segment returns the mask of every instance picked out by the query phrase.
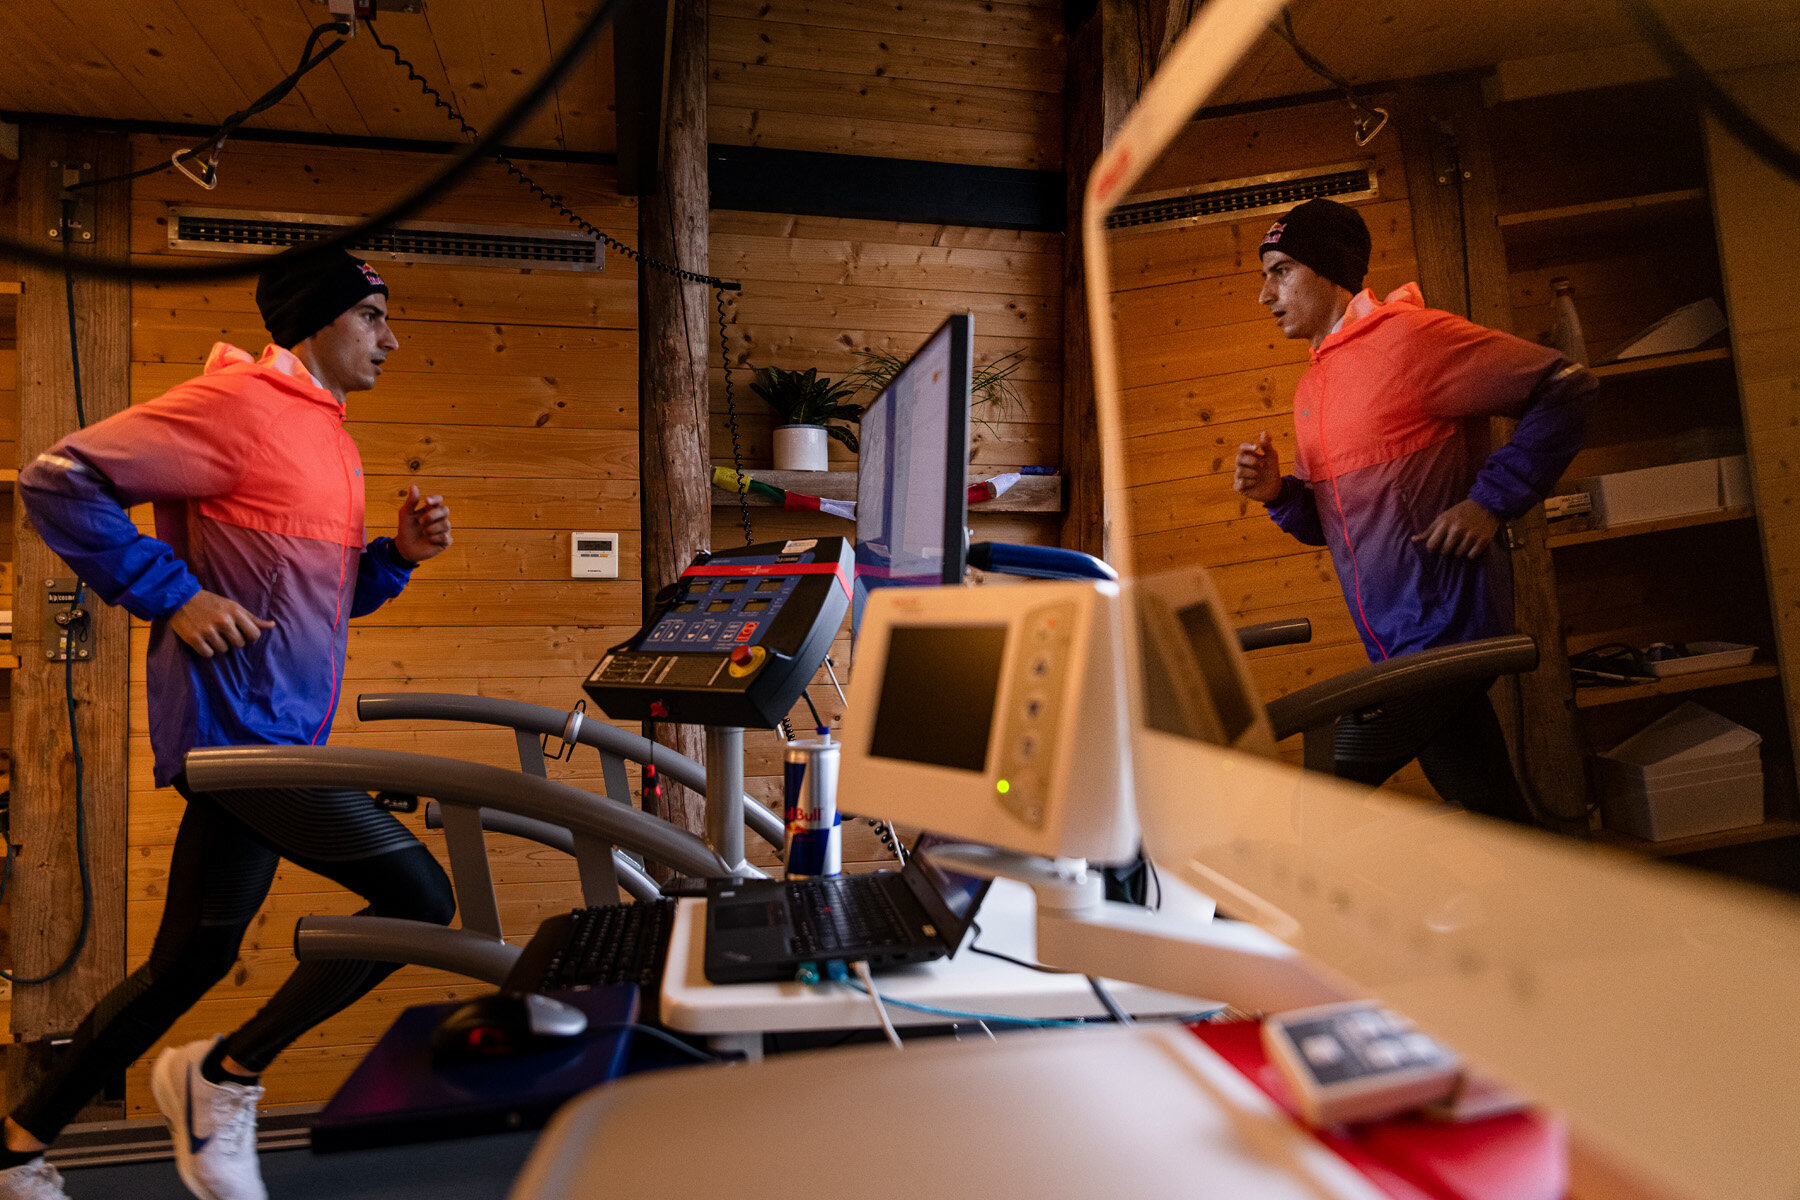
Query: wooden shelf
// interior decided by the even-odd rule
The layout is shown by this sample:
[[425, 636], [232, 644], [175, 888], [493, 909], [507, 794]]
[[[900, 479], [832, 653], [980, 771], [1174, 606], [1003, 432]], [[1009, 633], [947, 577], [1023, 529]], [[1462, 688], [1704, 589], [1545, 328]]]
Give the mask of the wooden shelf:
[[0, 468], [0, 482], [16, 482], [20, 473], [17, 468]]
[[[1060, 476], [1024, 476], [1000, 497], [968, 506], [971, 517], [986, 513], [1057, 513], [1062, 508], [1062, 480]], [[753, 479], [787, 491], [834, 500], [852, 501], [856, 499], [858, 474], [854, 471], [796, 471], [752, 470], [747, 472]], [[738, 505], [738, 493], [713, 486], [711, 500], [713, 508], [729, 508]], [[750, 507], [776, 507], [775, 502], [752, 492], [745, 497]]]
[[13, 654], [0, 654], [0, 670], [9, 670], [16, 669], [20, 664], [20, 660], [18, 656]]
[[1552, 548], [1604, 541], [1675, 529], [1748, 519], [1756, 514], [1753, 506], [1735, 506], [1710, 511], [1629, 524], [1547, 536], [1546, 544]]
[[1575, 688], [1576, 707], [1583, 709], [1633, 701], [1663, 695], [1669, 695], [1756, 680], [1774, 678], [1780, 674], [1773, 664], [1753, 663], [1745, 666], [1673, 676], [1649, 682], [1629, 684], [1615, 687], [1592, 686]]
[[1705, 188], [1692, 188], [1500, 215], [1496, 219], [1503, 232], [1511, 231], [1530, 236], [1552, 231], [1558, 235], [1569, 233], [1596, 233], [1641, 226], [1662, 221], [1706, 215], [1707, 193]]
[[1589, 368], [1596, 377], [1605, 377], [1668, 370], [1692, 365], [1730, 360], [1733, 354], [1728, 346], [1715, 348], [1649, 356], [1606, 363]]
[[1800, 835], [1800, 821], [1776, 820], [1758, 825], [1662, 841], [1651, 841], [1604, 828], [1595, 830], [1593, 836], [1597, 843], [1627, 850], [1647, 856], [1666, 857]]

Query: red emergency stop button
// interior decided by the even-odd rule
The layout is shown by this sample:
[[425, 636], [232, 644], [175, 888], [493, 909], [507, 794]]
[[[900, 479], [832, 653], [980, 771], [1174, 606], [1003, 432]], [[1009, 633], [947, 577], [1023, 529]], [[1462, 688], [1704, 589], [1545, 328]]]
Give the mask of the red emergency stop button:
[[767, 658], [767, 652], [760, 646], [739, 645], [730, 652], [727, 670], [729, 675], [736, 678], [744, 678], [756, 672]]

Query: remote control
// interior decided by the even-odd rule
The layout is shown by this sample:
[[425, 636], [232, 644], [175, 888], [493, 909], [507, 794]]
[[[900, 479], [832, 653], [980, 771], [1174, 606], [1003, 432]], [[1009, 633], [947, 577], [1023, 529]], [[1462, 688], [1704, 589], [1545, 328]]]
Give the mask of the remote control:
[[1290, 1011], [1266, 1018], [1261, 1031], [1265, 1050], [1288, 1083], [1307, 1122], [1315, 1127], [1382, 1118], [1442, 1100], [1455, 1091], [1462, 1065], [1455, 1054], [1415, 1028], [1409, 1020], [1372, 1002], [1355, 1001]]

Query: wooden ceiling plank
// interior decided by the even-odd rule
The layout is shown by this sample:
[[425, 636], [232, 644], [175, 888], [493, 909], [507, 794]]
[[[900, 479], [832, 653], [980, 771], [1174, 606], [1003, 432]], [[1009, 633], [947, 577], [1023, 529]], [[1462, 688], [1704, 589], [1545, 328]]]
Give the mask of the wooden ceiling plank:
[[[481, 44], [480, 13], [466, 0], [438, 0], [426, 8], [424, 15], [439, 57], [440, 75], [430, 81], [462, 114], [465, 121], [480, 132], [486, 132], [495, 116], [504, 110], [505, 102], [489, 90]], [[432, 73], [420, 70], [429, 78]]]
[[[563, 134], [569, 141], [569, 149], [583, 149], [604, 155], [614, 155], [619, 147], [619, 131], [614, 97], [617, 93], [617, 77], [612, 66], [612, 30], [608, 26], [594, 43], [594, 51], [564, 79], [555, 100], [562, 112]], [[565, 0], [554, 0], [548, 12], [552, 46], [559, 50], [566, 46], [579, 28], [585, 13]]]
[[[589, 57], [571, 71], [560, 88], [558, 100], [563, 130], [569, 149], [615, 154], [617, 146], [614, 57], [614, 33], [610, 27], [602, 33]], [[575, 35], [586, 15], [586, 0], [544, 0], [549, 44], [558, 51]]]
[[842, 73], [926, 80], [959, 85], [990, 86], [1000, 79], [1010, 88], [1062, 95], [1063, 57], [1061, 51], [949, 40], [941, 37], [902, 35], [882, 36], [859, 30], [833, 29], [715, 16], [710, 23], [712, 55], [714, 59], [803, 70], [825, 69]]
[[[386, 50], [381, 49], [366, 27], [359, 29], [355, 44], [339, 53], [330, 64], [347, 95], [352, 97], [370, 135], [455, 143], [468, 140], [448, 114], [437, 108]], [[442, 91], [443, 68], [425, 16], [390, 12], [376, 19], [376, 33], [408, 62], [418, 74]], [[294, 0], [298, 4], [309, 4], [311, 0]]]
[[906, 3], [872, 4], [864, 0], [714, 0], [711, 18], [805, 25], [832, 29], [944, 39], [1062, 53], [1065, 27], [1059, 13], [1054, 16], [1012, 5], [1001, 11], [962, 0], [910, 0]]
[[50, 0], [67, 24], [79, 24], [91, 37], [102, 57], [144, 97], [144, 108], [129, 113], [113, 112], [106, 114], [201, 124], [214, 124], [234, 109], [228, 103], [221, 109], [221, 89], [214, 82], [197, 91], [190, 73], [192, 48], [182, 43], [166, 26], [141, 20], [129, 0]]
[[[297, 3], [293, 8], [281, 7], [269, 10], [257, 4], [232, 10], [229, 16], [213, 6], [213, 0], [181, 0], [189, 9], [202, 4], [207, 17], [221, 31], [207, 36], [229, 56], [259, 41], [266, 51], [266, 75], [259, 77], [249, 93], [257, 98], [297, 67], [311, 30], [329, 15], [316, 6]], [[285, 101], [251, 123], [268, 128], [365, 135], [368, 131], [356, 104], [331, 66], [338, 57], [355, 52], [354, 42], [335, 52], [330, 60], [308, 73]], [[333, 36], [328, 34], [319, 44], [329, 46]]]
[[[59, 87], [40, 94], [40, 103], [25, 106], [33, 111], [81, 112], [87, 115], [112, 112], [115, 106], [140, 112], [154, 111], [154, 106], [132, 80], [123, 77], [93, 41], [86, 26], [71, 20], [52, 0], [18, 0], [29, 9], [11, 8], [7, 28], [17, 55], [44, 65], [59, 76]], [[81, 92], [95, 98], [91, 107], [69, 108], [49, 101], [59, 93]]]
[[[532, 3], [517, 0], [507, 5], [480, 4], [473, 17], [479, 36], [481, 76], [488, 101], [492, 105], [490, 123], [514, 103], [536, 82], [556, 53], [550, 43], [542, 0]], [[567, 147], [562, 135], [556, 91], [551, 92], [509, 141], [515, 144]]]

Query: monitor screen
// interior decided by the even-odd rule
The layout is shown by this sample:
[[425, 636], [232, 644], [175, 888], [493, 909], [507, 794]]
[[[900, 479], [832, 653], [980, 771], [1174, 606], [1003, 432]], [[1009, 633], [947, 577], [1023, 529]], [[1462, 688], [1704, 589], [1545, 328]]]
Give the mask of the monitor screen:
[[888, 586], [935, 586], [962, 582], [966, 554], [965, 531], [970, 398], [972, 371], [972, 319], [967, 313], [948, 317], [867, 408], [861, 420], [855, 546], [855, 583], [852, 614], [853, 630], [858, 629], [868, 592]]
[[[890, 631], [883, 683], [869, 752], [878, 756], [978, 772], [985, 769], [1007, 635], [1005, 623], [954, 626], [898, 626]], [[922, 696], [936, 697], [936, 703], [922, 704], [915, 700]]]
[[1114, 582], [1089, 580], [974, 587], [886, 588], [870, 594], [842, 727], [839, 794], [841, 808], [1004, 849], [1111, 863], [1132, 858], [1138, 843], [1135, 817], [1124, 790], [1127, 771], [1125, 710], [1119, 682], [1119, 588]]

